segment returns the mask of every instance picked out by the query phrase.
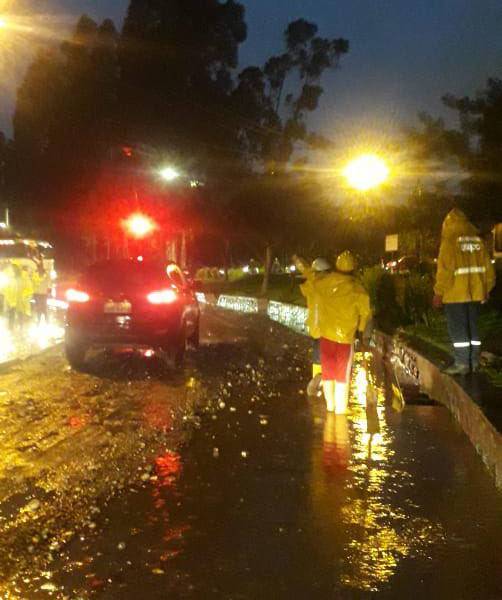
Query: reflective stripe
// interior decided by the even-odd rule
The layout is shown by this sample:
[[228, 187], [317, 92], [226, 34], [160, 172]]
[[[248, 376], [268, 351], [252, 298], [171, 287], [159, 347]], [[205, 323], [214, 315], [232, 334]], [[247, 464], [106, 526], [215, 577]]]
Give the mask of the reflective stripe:
[[465, 348], [470, 347], [471, 343], [469, 342], [457, 342], [459, 343], [455, 343], [452, 345], [456, 348]]
[[480, 341], [471, 341], [471, 345], [474, 346], [481, 346], [482, 344], [482, 342]]
[[454, 274], [457, 275], [473, 274], [477, 273], [481, 274], [482, 273], [486, 273], [486, 267], [461, 267], [463, 268], [456, 269]]
[[460, 236], [458, 239], [459, 242], [480, 242], [482, 241], [480, 237], [476, 236]]

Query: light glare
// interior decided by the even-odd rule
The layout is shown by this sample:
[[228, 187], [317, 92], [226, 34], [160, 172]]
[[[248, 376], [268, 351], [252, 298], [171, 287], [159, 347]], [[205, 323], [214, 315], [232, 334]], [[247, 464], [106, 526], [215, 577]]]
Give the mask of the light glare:
[[170, 304], [176, 301], [177, 295], [175, 291], [171, 289], [162, 290], [150, 293], [147, 297], [149, 302], [156, 305], [165, 304]]
[[152, 233], [156, 228], [154, 221], [149, 217], [139, 213], [137, 213], [132, 215], [125, 221], [125, 225], [130, 234], [135, 237], [139, 239], [143, 238]]
[[66, 293], [66, 298], [69, 303], [85, 303], [90, 300], [90, 296], [85, 292], [73, 289], [68, 289]]
[[166, 167], [162, 169], [161, 169], [159, 173], [161, 178], [165, 181], [167, 182], [171, 182], [175, 180], [180, 177], [180, 174], [175, 168], [171, 167]]
[[375, 155], [368, 154], [359, 157], [348, 164], [344, 171], [344, 175], [350, 186], [359, 191], [367, 191], [383, 184], [389, 178], [389, 169], [384, 160]]

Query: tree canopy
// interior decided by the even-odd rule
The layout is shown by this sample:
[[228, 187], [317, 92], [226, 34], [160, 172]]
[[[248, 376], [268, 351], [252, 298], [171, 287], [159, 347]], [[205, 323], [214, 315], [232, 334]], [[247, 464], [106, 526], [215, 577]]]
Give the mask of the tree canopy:
[[438, 158], [442, 160], [455, 159], [465, 174], [461, 183], [463, 194], [456, 199], [476, 220], [497, 221], [502, 220], [502, 179], [500, 173], [500, 157], [502, 153], [502, 80], [493, 78], [487, 81], [486, 88], [478, 93], [475, 98], [465, 97], [459, 98], [449, 94], [443, 97], [443, 101], [446, 106], [457, 113], [460, 125], [459, 129], [447, 128], [443, 120], [434, 118], [426, 114], [421, 115], [421, 127], [410, 132], [410, 138], [419, 148], [421, 156]]
[[[248, 37], [244, 6], [232, 0], [131, 0], [122, 32], [118, 33], [109, 19], [100, 24], [85, 15], [80, 18], [71, 36], [59, 47], [39, 51], [19, 88], [14, 121], [14, 155], [10, 172], [16, 183], [18, 201], [25, 215], [31, 209], [75, 214], [79, 206], [88, 215], [95, 212], [90, 205], [97, 201], [96, 211], [102, 210], [102, 196], [137, 195], [139, 188], [147, 193], [152, 168], [165, 157], [208, 182], [207, 197], [211, 208], [204, 216], [240, 222], [249, 201], [261, 205], [248, 220], [266, 243], [272, 239], [270, 226], [280, 211], [284, 223], [290, 218], [293, 204], [287, 201], [293, 191], [285, 183], [292, 157], [329, 142], [308, 129], [307, 116], [317, 109], [323, 92], [322, 77], [327, 70], [336, 68], [349, 47], [347, 40], [320, 37], [317, 25], [299, 18], [284, 29], [284, 49], [261, 66], [248, 66], [239, 72], [239, 47]], [[128, 148], [141, 160], [123, 161], [122, 149]], [[280, 176], [280, 184], [264, 182], [268, 177]]]

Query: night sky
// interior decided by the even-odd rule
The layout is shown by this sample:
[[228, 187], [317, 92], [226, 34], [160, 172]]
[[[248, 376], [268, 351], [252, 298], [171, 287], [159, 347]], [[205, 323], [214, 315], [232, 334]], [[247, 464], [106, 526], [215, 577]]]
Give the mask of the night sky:
[[[488, 76], [502, 76], [502, 0], [246, 0], [249, 37], [241, 53], [242, 64], [263, 63], [267, 56], [280, 50], [282, 30], [289, 21], [302, 17], [319, 23], [321, 35], [348, 38], [351, 44], [351, 52], [344, 60], [341, 70], [327, 77], [324, 83], [326, 92], [319, 112], [313, 119], [312, 125], [326, 134], [342, 130], [350, 135], [365, 129], [391, 131], [404, 122], [413, 122], [418, 111], [424, 110], [445, 116], [439, 97], [446, 92], [462, 95], [471, 94], [483, 86]], [[96, 18], [112, 17], [120, 25], [126, 10], [128, 0], [42, 0], [50, 9], [78, 14], [85, 12]], [[7, 116], [12, 108], [12, 100], [4, 94], [0, 106], [0, 128], [7, 129]]]

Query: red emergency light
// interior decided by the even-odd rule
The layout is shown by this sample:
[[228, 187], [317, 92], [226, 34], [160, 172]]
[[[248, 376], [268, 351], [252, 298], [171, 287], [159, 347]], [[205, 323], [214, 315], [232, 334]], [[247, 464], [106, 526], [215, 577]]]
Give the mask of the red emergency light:
[[126, 220], [124, 221], [124, 225], [127, 231], [134, 237], [138, 239], [144, 238], [153, 233], [157, 227], [156, 223], [148, 216], [140, 213], [135, 213]]

